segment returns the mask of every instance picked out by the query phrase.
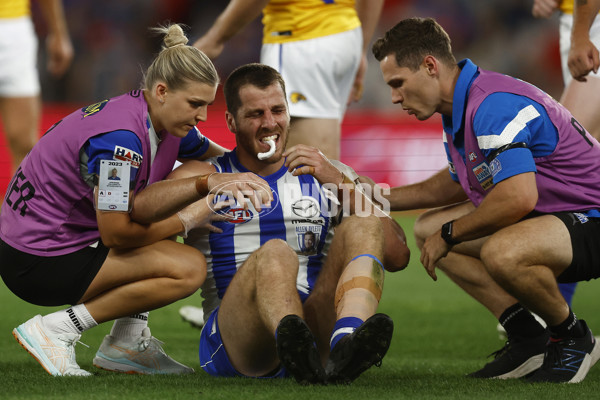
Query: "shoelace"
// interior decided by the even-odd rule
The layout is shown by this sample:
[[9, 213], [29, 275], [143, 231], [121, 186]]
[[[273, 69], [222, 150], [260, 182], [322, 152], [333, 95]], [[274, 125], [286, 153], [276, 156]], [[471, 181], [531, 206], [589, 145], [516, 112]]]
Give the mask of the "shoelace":
[[564, 340], [553, 342], [551, 341], [548, 345], [545, 353], [544, 360], [542, 368], [559, 367], [563, 365], [563, 348], [565, 344]]
[[150, 344], [153, 340], [158, 343], [158, 347], [161, 347], [162, 349], [162, 345], [165, 343], [160, 340], [152, 336], [143, 338], [140, 344], [141, 352], [147, 349], [150, 345]]
[[509, 350], [510, 346], [510, 342], [508, 341], [506, 341], [504, 346], [500, 349], [496, 351], [493, 352], [487, 356], [487, 358], [494, 357], [494, 359], [499, 357], [506, 353]]

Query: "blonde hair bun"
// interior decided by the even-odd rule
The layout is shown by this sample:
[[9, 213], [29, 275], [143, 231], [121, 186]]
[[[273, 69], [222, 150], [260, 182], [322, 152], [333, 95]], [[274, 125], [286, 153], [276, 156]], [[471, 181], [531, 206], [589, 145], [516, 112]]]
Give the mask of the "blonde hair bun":
[[184, 32], [182, 28], [179, 24], [173, 24], [169, 26], [168, 25], [166, 34], [164, 38], [164, 47], [169, 48], [181, 45], [186, 45], [189, 41]]

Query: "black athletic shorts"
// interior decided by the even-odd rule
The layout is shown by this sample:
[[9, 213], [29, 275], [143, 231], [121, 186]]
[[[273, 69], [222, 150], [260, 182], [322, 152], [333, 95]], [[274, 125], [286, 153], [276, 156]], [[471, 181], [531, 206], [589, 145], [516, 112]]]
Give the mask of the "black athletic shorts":
[[43, 306], [56, 306], [77, 304], [102, 266], [108, 254], [109, 249], [99, 242], [97, 247], [87, 247], [69, 254], [58, 256], [36, 256], [15, 249], [0, 239], [0, 275], [6, 285], [15, 295], [32, 304]]
[[573, 259], [571, 264], [557, 279], [558, 282], [563, 283], [574, 282], [594, 279], [600, 277], [600, 218], [589, 218], [581, 213], [573, 212], [560, 212], [551, 214], [561, 219], [566, 226], [570, 234], [573, 254]]

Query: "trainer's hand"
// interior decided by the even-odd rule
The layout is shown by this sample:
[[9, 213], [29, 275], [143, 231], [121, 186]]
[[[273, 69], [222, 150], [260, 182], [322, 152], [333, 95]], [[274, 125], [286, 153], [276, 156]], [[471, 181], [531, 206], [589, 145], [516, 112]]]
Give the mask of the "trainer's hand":
[[304, 175], [309, 174], [313, 176], [322, 184], [330, 183], [338, 185], [342, 182], [343, 178], [342, 174], [327, 158], [319, 149], [310, 146], [298, 144], [285, 151], [282, 156], [286, 158], [285, 165], [294, 176]]
[[246, 200], [250, 200], [257, 212], [261, 212], [263, 206], [269, 206], [273, 200], [273, 194], [267, 182], [258, 175], [251, 173], [214, 173], [209, 176], [207, 183], [210, 194], [219, 194], [226, 195], [235, 201], [246, 210], [248, 206]]
[[550, 18], [554, 12], [558, 9], [559, 4], [559, 0], [534, 0], [532, 8], [532, 15], [536, 18]]
[[186, 239], [189, 231], [199, 228], [203, 228], [215, 233], [222, 233], [221, 229], [211, 224], [216, 221], [224, 221], [229, 218], [225, 215], [215, 213], [219, 211], [230, 204], [227, 202], [219, 202], [213, 205], [214, 195], [211, 194], [191, 204], [180, 211], [177, 214], [184, 228], [182, 235]]
[[420, 260], [430, 277], [435, 281], [437, 280], [437, 276], [435, 272], [436, 265], [439, 260], [447, 255], [451, 248], [441, 236], [441, 230], [438, 230], [437, 232], [427, 238], [421, 250], [421, 256]]

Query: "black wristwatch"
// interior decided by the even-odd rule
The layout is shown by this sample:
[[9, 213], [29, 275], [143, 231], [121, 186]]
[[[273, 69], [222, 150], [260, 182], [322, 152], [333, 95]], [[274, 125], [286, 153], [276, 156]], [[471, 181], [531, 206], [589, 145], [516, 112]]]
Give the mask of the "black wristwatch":
[[454, 220], [452, 220], [442, 225], [441, 233], [441, 237], [443, 238], [445, 242], [451, 246], [457, 245], [458, 244], [462, 242], [460, 240], [452, 239], [453, 224]]

